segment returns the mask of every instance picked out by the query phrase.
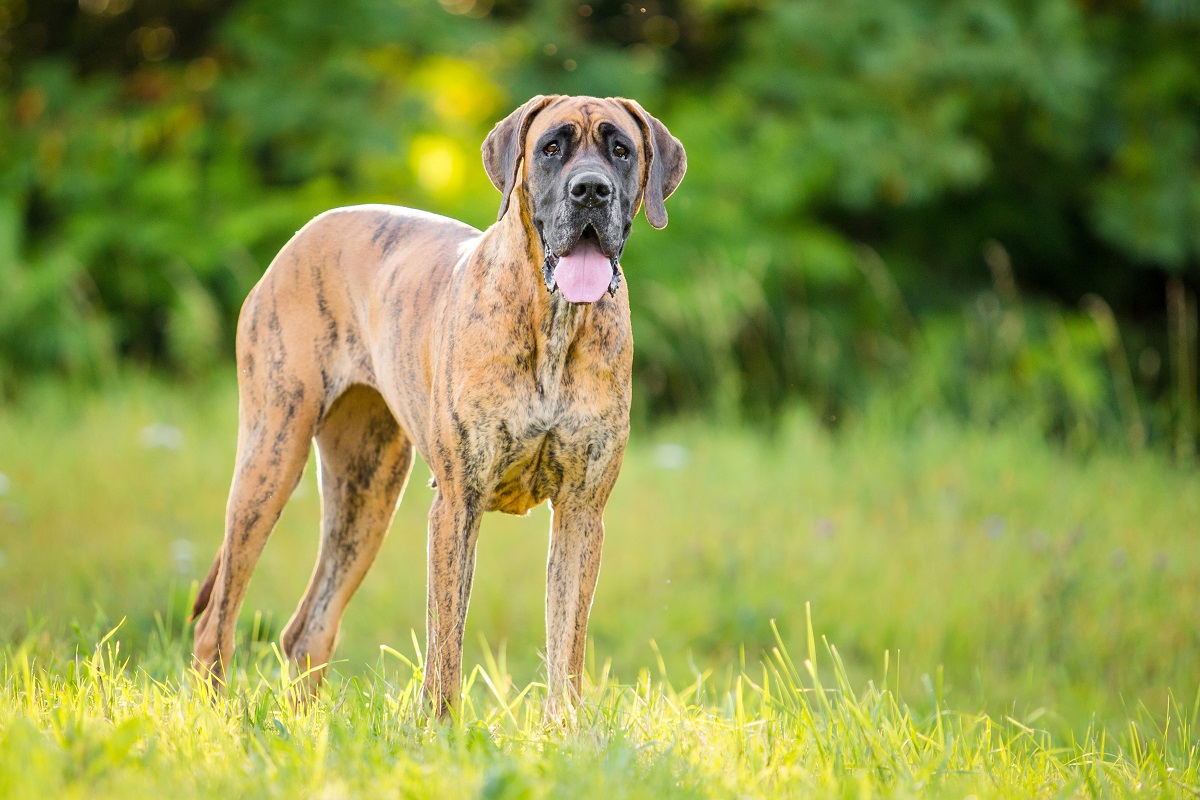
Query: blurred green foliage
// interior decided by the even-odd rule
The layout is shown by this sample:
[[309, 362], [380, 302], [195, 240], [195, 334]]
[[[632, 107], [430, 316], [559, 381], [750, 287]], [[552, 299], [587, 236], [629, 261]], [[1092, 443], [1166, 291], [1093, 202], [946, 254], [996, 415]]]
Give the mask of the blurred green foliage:
[[[478, 145], [492, 124], [531, 94], [559, 92], [636, 96], [684, 141], [691, 167], [661, 234], [640, 223], [625, 257], [635, 319], [639, 414], [697, 411], [771, 419], [798, 396], [835, 421], [871, 403], [881, 385], [904, 418], [948, 412], [985, 422], [1032, 412], [1045, 430], [1084, 447], [1105, 439], [1169, 441], [1189, 453], [1195, 440], [1195, 286], [1200, 269], [1200, 8], [1196, 0], [891, 0], [656, 0], [581, 4], [536, 0], [347, 0], [334, 6], [313, 0], [0, 0], [0, 396], [11, 395], [32, 375], [104, 378], [131, 360], [199, 376], [228, 361], [238, 305], [277, 249], [310, 216], [334, 205], [376, 201], [415, 205], [487, 226], [498, 201], [478, 161]], [[1168, 315], [1167, 287], [1180, 299]]]

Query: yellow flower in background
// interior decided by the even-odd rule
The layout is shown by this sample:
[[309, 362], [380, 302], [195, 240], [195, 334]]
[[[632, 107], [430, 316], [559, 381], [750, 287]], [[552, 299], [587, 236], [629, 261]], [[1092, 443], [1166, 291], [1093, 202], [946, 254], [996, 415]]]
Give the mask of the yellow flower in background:
[[470, 61], [444, 57], [433, 57], [425, 61], [418, 69], [412, 82], [427, 98], [431, 107], [439, 119], [446, 123], [456, 123], [474, 126], [492, 119], [500, 109], [503, 94], [479, 67]]
[[410, 163], [419, 186], [430, 194], [443, 197], [455, 194], [463, 185], [465, 163], [462, 151], [455, 141], [447, 137], [434, 134], [420, 134], [413, 138], [410, 150]]

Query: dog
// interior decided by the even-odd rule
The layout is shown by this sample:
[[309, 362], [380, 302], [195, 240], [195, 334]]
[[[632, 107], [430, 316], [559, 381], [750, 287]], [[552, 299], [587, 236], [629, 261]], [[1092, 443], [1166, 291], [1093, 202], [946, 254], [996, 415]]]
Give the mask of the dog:
[[343, 611], [377, 555], [405, 489], [416, 450], [428, 464], [436, 492], [429, 515], [425, 670], [421, 692], [423, 707], [440, 717], [454, 709], [461, 692], [462, 644], [481, 515], [488, 510], [522, 515], [546, 500], [553, 510], [546, 582], [546, 654], [549, 703], [570, 703], [579, 695], [589, 614], [600, 566], [604, 509], [619, 472], [628, 435], [633, 347], [627, 290], [619, 260], [640, 207], [655, 229], [667, 225], [665, 203], [687, 170], [685, 148], [662, 124], [631, 99], [537, 95], [497, 124], [481, 146], [486, 173], [502, 196], [496, 222], [485, 231], [430, 213], [382, 204], [333, 209], [314, 218], [285, 245], [246, 299], [237, 326], [239, 417], [236, 463], [226, 511], [224, 540], [194, 602], [194, 667], [214, 685], [221, 685], [234, 647], [235, 624], [254, 567], [283, 507], [302, 476], [312, 441], [318, 449], [322, 517], [319, 552], [307, 590], [281, 636], [282, 651], [318, 686], [333, 652]]

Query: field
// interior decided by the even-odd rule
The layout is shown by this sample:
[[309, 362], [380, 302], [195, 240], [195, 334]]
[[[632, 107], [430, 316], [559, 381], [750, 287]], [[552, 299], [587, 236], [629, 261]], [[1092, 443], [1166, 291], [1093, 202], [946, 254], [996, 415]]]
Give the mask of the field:
[[303, 589], [315, 552], [319, 500], [311, 467], [263, 556], [243, 614], [240, 667], [230, 697], [209, 701], [187, 678], [187, 603], [217, 546], [232, 457], [236, 405], [231, 384], [175, 389], [137, 378], [102, 396], [37, 390], [0, 416], [0, 797], [246, 796], [563, 797], [1186, 797], [1200, 794], [1200, 562], [1197, 475], [1154, 454], [1063, 455], [1031, 428], [965, 429], [936, 418], [900, 427], [880, 403], [832, 434], [799, 412], [769, 434], [700, 421], [637, 428], [608, 514], [604, 565], [593, 612], [587, 696], [575, 722], [560, 728], [542, 721], [539, 665], [548, 514], [485, 520], [468, 629], [468, 687], [462, 715], [449, 726], [425, 725], [414, 712], [424, 600], [424, 519], [432, 495], [419, 465], [383, 552], [346, 616], [333, 677], [318, 703], [293, 706], [273, 643]]

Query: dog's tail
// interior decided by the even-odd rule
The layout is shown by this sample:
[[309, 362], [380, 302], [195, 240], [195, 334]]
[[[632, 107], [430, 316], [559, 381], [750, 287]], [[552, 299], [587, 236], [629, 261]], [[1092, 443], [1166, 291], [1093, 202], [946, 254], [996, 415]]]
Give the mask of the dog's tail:
[[206, 609], [210, 601], [213, 587], [219, 572], [223, 550], [223, 546], [218, 551], [212, 565], [197, 594], [189, 622], [195, 621]]

